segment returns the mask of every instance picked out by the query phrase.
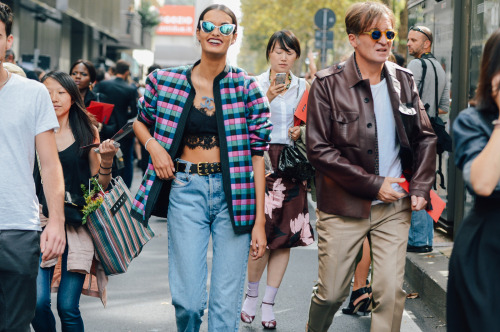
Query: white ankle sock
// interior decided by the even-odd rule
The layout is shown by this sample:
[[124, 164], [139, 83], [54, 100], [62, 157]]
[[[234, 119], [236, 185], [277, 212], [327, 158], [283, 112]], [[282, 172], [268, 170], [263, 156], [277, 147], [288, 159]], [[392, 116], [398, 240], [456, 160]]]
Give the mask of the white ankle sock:
[[264, 297], [262, 302], [262, 321], [268, 322], [269, 321], [275, 320], [275, 316], [273, 310], [273, 306], [264, 303], [268, 303], [273, 304], [275, 300], [275, 299], [278, 289], [271, 286], [266, 286], [266, 289]]
[[250, 316], [255, 316], [258, 300], [258, 294], [259, 282], [248, 282], [247, 289], [247, 295], [244, 302], [242, 307], [242, 311], [243, 311]]

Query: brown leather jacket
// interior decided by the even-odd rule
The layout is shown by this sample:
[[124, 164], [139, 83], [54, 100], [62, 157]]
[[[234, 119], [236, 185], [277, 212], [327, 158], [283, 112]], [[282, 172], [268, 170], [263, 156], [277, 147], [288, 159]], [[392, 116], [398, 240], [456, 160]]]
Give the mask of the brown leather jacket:
[[[385, 178], [375, 174], [375, 114], [369, 81], [362, 79], [358, 73], [353, 54], [347, 61], [318, 72], [309, 93], [306, 133], [307, 151], [308, 159], [316, 169], [317, 206], [320, 211], [347, 217], [369, 218], [371, 206]], [[425, 110], [419, 98], [411, 72], [391, 62], [386, 62], [383, 70], [386, 79], [396, 125], [397, 139], [400, 145], [400, 156], [404, 173], [410, 183], [410, 194], [423, 197], [429, 202], [429, 193], [435, 177], [436, 138]]]

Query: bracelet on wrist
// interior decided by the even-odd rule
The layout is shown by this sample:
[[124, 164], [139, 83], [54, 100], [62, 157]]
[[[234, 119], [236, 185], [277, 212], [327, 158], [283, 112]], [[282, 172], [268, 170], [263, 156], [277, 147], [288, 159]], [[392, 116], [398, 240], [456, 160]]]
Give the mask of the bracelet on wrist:
[[98, 174], [101, 175], [105, 176], [110, 175], [111, 175], [112, 172], [111, 171], [108, 173], [102, 173], [100, 169], [99, 168]]
[[492, 123], [495, 128], [498, 127], [500, 127], [500, 120], [498, 119], [494, 120], [493, 119]]
[[147, 149], [147, 146], [150, 141], [154, 139], [154, 137], [149, 138], [147, 141], [146, 141], [144, 146], [145, 150], [149, 152]]
[[101, 163], [100, 165], [100, 168], [103, 169], [112, 169], [112, 165], [111, 167], [103, 167]]

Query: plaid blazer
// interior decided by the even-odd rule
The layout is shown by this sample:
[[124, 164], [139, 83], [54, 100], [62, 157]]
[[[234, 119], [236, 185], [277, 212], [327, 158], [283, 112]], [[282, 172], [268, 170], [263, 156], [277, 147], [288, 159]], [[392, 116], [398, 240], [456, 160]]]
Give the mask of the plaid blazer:
[[[272, 126], [269, 120], [269, 104], [267, 99], [254, 78], [247, 75], [243, 70], [226, 65], [224, 69], [214, 80], [214, 97], [219, 137], [224, 191], [235, 233], [251, 232], [256, 217], [254, 178], [251, 156], [256, 154], [261, 155], [268, 147]], [[180, 148], [185, 124], [195, 96], [195, 92], [190, 78], [192, 69], [199, 61], [193, 65], [159, 70], [156, 70], [147, 77], [145, 94], [138, 102], [138, 120], [150, 127], [154, 126], [154, 137], [167, 151], [173, 159], [181, 153]], [[171, 181], [164, 181], [157, 178], [150, 158], [149, 163], [138, 192], [135, 198], [131, 212], [133, 217], [146, 225], [151, 215], [166, 217], [168, 209], [168, 199]]]

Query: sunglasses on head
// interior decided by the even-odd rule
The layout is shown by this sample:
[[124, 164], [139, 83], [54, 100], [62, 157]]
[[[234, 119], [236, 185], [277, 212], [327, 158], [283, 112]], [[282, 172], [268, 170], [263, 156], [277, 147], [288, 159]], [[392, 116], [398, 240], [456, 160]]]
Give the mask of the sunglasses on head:
[[377, 41], [381, 39], [383, 34], [385, 33], [386, 37], [386, 39], [390, 41], [394, 40], [397, 34], [394, 30], [390, 30], [390, 29], [384, 31], [380, 31], [380, 30], [376, 28], [366, 32], [362, 32], [362, 34], [365, 34], [370, 35], [371, 38], [375, 41]]
[[423, 34], [427, 37], [428, 40], [432, 42], [432, 40], [428, 34], [421, 29], [422, 28], [412, 26], [412, 27], [408, 30], [413, 31], [411, 30], [419, 32]]
[[218, 28], [221, 34], [225, 36], [227, 36], [231, 35], [234, 31], [237, 25], [233, 24], [222, 24], [221, 26], [217, 26], [211, 22], [207, 21], [201, 21], [200, 27], [203, 32], [208, 33], [212, 32], [215, 28]]

